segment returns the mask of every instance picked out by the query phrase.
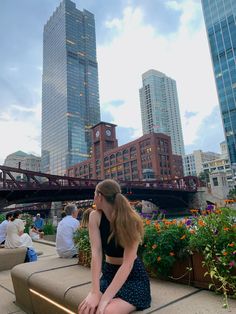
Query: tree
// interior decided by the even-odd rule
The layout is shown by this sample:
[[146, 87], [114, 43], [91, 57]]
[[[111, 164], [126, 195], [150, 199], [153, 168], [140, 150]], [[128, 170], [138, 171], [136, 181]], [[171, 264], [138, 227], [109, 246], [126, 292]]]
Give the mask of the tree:
[[198, 176], [199, 180], [207, 184], [208, 183], [210, 182], [209, 176], [209, 172], [207, 171], [204, 171], [200, 172]]

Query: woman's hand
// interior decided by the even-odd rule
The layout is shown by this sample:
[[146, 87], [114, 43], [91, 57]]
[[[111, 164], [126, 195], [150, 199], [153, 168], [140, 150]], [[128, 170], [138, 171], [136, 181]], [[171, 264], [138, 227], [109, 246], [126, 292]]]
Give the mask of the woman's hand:
[[104, 302], [101, 298], [101, 302], [100, 300], [96, 313], [97, 314], [104, 314], [105, 310], [106, 306], [107, 308], [108, 303], [109, 302], [104, 300]]
[[96, 309], [99, 303], [102, 296], [102, 294], [101, 292], [97, 293], [90, 292], [88, 295], [82, 302], [79, 306], [78, 309], [78, 314], [94, 314], [96, 313]]

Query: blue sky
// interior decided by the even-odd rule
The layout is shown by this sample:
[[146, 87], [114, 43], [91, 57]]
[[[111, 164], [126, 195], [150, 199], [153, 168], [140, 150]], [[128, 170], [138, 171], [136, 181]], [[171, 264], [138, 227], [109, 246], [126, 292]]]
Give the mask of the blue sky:
[[[99, 83], [102, 120], [114, 123], [119, 126], [117, 132], [119, 144], [123, 144], [142, 135], [141, 119], [139, 99], [139, 89], [142, 83], [141, 79], [142, 73], [152, 68], [160, 71], [176, 80], [178, 92], [185, 147], [186, 153], [190, 153], [194, 149], [201, 149], [205, 151], [219, 151], [219, 143], [224, 140], [223, 130], [203, 18], [200, 0], [151, 0], [147, 1], [135, 0], [75, 0], [77, 8], [81, 10], [86, 9], [95, 14], [97, 39], [97, 52], [99, 71]], [[41, 133], [41, 107], [42, 51], [43, 27], [46, 22], [60, 2], [60, 0], [0, 0], [0, 36], [1, 40], [0, 59], [0, 146], [0, 165], [7, 155], [19, 150], [40, 155]]]

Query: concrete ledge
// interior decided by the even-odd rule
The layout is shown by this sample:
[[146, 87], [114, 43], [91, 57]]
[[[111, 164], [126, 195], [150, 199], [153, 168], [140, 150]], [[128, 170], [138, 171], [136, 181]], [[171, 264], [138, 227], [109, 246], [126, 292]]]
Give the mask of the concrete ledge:
[[16, 265], [24, 263], [24, 262], [26, 255], [27, 248], [26, 247], [23, 247], [19, 248], [0, 248], [0, 271], [12, 269]]
[[38, 239], [40, 240], [33, 240], [33, 242], [35, 242], [47, 245], [55, 247], [56, 245], [56, 243], [54, 242], [43, 239]]
[[[77, 264], [77, 260], [73, 259], [62, 259], [54, 256], [53, 258], [45, 260], [41, 260], [34, 263], [29, 263], [26, 268], [24, 265], [19, 265], [13, 268], [11, 273], [16, 299], [16, 304], [27, 313], [38, 314], [52, 314], [50, 313], [64, 314], [67, 309], [67, 313], [77, 313], [78, 305], [87, 295], [91, 287], [91, 273], [90, 269]], [[156, 293], [152, 295], [152, 307], [141, 313], [150, 313], [157, 308], [159, 302], [158, 298], [160, 294]], [[159, 290], [160, 288], [157, 281], [151, 280], [152, 290]]]
[[[53, 257], [46, 260], [42, 259], [36, 262], [32, 263], [28, 263], [26, 268], [24, 263], [24, 265], [18, 265], [14, 267], [11, 271], [11, 275], [14, 289], [16, 298], [16, 304], [21, 308], [27, 313], [39, 313], [41, 312], [34, 311], [32, 305], [31, 294], [29, 289], [31, 288], [30, 284], [34, 278], [35, 274], [40, 274], [47, 273], [47, 275], [52, 271], [56, 269], [61, 269], [65, 268], [72, 266], [77, 266], [77, 260], [73, 259], [62, 259], [57, 257]], [[56, 290], [57, 288], [58, 282], [63, 282], [64, 278], [59, 274], [58, 278], [55, 278], [54, 287], [53, 285], [52, 290]], [[37, 277], [36, 284], [40, 285], [45, 283]], [[47, 313], [52, 313], [50, 312], [44, 312]]]

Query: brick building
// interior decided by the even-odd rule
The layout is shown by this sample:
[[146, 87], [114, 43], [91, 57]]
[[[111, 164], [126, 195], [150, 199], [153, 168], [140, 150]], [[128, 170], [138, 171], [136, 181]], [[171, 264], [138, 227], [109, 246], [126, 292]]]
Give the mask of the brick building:
[[172, 179], [178, 177], [183, 177], [183, 168], [181, 156], [175, 155], [172, 154], [171, 143], [170, 137], [161, 133], [157, 133], [147, 134], [133, 141], [119, 147], [116, 135], [116, 125], [104, 122], [101, 122], [92, 127], [92, 158], [74, 165], [67, 170], [67, 175], [74, 177], [97, 179], [111, 178], [119, 180], [132, 181], [138, 180], [153, 179], [161, 180]]

